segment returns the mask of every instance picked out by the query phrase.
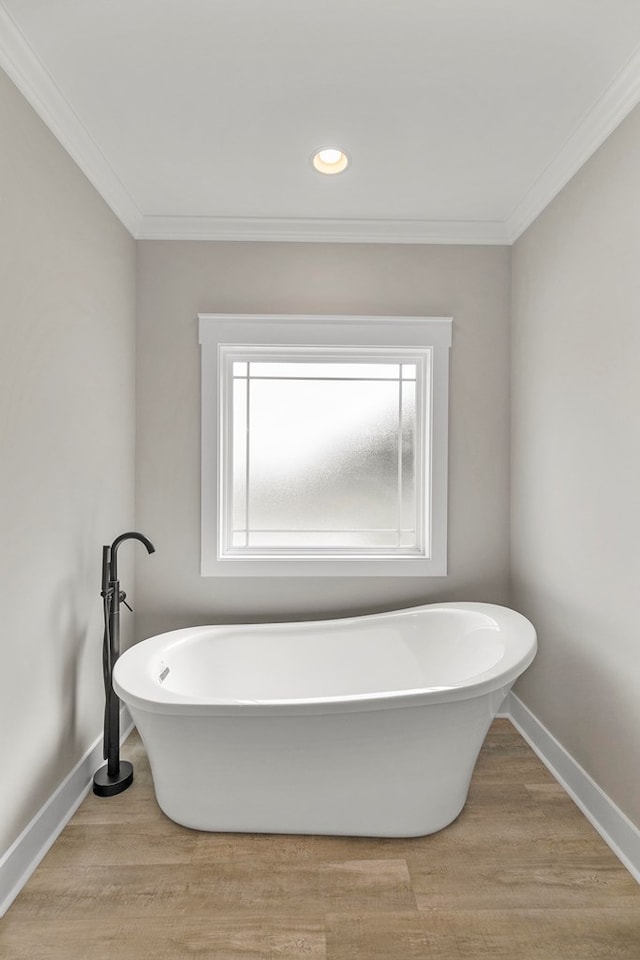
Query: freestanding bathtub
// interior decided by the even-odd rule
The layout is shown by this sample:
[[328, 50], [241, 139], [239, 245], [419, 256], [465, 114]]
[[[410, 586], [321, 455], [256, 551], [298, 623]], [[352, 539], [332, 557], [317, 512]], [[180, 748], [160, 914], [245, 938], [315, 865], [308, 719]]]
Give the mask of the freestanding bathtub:
[[182, 629], [149, 638], [128, 649], [115, 664], [113, 683], [117, 694], [127, 705], [148, 752], [158, 804], [170, 818], [188, 827], [211, 831], [389, 836], [418, 836], [434, 832], [453, 822], [464, 806], [475, 762], [489, 726], [516, 678], [528, 667], [536, 653], [536, 630], [523, 616], [507, 608], [483, 603], [442, 603], [350, 619], [256, 625], [210, 626]]

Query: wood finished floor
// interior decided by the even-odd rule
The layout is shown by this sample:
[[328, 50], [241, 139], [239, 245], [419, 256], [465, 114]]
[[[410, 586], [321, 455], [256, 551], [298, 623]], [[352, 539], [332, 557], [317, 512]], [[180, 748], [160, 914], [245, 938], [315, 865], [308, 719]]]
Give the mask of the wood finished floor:
[[135, 783], [126, 793], [109, 800], [88, 796], [0, 923], [1, 960], [276, 960], [617, 960], [640, 960], [640, 888], [507, 720], [496, 720], [480, 755], [466, 808], [454, 824], [432, 837], [403, 840], [355, 838], [206, 834], [184, 829], [166, 818], [155, 803], [148, 765], [137, 734], [130, 736], [122, 756], [135, 762]]

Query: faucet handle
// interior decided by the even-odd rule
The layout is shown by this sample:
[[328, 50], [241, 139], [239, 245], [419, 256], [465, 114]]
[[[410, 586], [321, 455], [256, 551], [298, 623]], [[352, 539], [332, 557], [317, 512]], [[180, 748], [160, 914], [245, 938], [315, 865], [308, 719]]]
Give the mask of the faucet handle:
[[123, 603], [130, 611], [131, 612], [133, 612], [133, 609], [126, 600], [126, 594], [124, 591], [120, 591], [119, 597], [119, 601]]

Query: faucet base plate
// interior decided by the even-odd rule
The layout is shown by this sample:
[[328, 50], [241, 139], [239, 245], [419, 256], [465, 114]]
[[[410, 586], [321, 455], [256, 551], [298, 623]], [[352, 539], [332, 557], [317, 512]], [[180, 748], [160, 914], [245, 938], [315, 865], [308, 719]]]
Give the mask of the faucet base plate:
[[109, 776], [107, 764], [100, 768], [95, 774], [93, 780], [93, 793], [98, 796], [103, 797], [108, 797], [116, 795], [127, 789], [133, 781], [133, 769], [132, 764], [127, 761], [120, 761], [118, 773], [113, 776]]

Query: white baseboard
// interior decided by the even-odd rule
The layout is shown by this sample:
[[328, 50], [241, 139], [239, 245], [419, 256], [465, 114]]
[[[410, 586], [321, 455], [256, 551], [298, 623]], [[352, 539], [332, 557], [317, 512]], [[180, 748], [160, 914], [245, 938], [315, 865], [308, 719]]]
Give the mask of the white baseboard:
[[[103, 739], [101, 734], [96, 741], [25, 828], [13, 844], [0, 859], [0, 918], [4, 914], [59, 835], [91, 788], [94, 773], [103, 763], [102, 749]], [[130, 734], [133, 724], [128, 711], [123, 707], [120, 714], [121, 742]]]
[[636, 881], [640, 883], [640, 831], [602, 790], [590, 776], [512, 691], [502, 708], [516, 728], [608, 845]]

